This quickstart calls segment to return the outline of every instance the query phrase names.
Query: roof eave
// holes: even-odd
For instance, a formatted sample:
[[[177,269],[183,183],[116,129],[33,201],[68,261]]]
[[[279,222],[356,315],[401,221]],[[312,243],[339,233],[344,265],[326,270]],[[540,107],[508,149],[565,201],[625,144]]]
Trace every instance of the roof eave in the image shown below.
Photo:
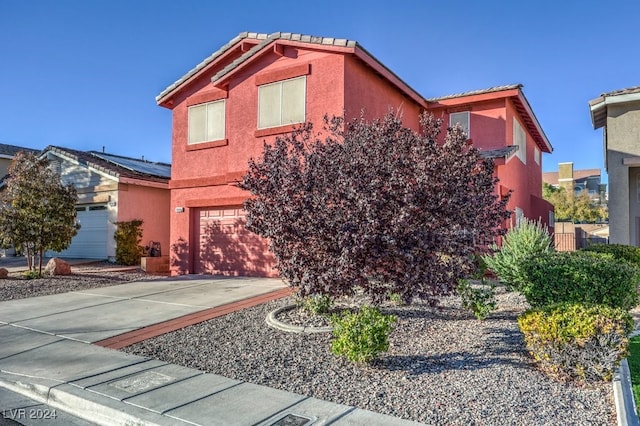
[[[590,111],[592,122],[594,129],[602,127],[606,124],[607,110],[607,106],[632,102],[640,102],[640,92],[633,93],[624,93],[616,95],[603,95],[593,100],[589,101]]]
[[[551,153],[553,152],[553,148],[537,118],[523,92],[519,88],[517,97],[523,105],[527,113],[531,119],[536,129],[540,136],[540,143],[541,141],[543,146],[539,145],[543,152]]]

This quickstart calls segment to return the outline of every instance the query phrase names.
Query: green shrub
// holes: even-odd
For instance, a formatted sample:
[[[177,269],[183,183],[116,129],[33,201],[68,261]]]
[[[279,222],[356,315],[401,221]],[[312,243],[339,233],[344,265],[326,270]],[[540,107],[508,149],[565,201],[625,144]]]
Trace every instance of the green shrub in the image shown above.
[[[638,280],[637,269],[627,262],[613,259],[611,255],[588,252],[554,252],[522,262],[522,269],[528,282],[520,290],[531,306],[536,308],[559,303],[572,303],[599,304],[628,310],[636,306],[638,302],[637,284]]]
[[[376,308],[364,305],[357,313],[346,313],[331,316],[334,339],[331,345],[331,350],[335,355],[342,356],[353,362],[369,362],[381,353],[388,350],[388,338],[396,321],[396,316],[383,314]]]
[[[553,241],[547,230],[547,228],[538,221],[531,221],[525,218],[520,221],[518,225],[510,229],[504,237],[501,248],[495,245],[491,248],[494,252],[493,255],[486,255],[481,258],[491,271],[497,275],[499,280],[512,289],[520,290],[521,287],[526,284],[526,279],[521,269],[522,262],[527,259],[533,258],[553,251]]]
[[[327,314],[333,306],[333,300],[329,295],[324,295],[316,294],[301,299],[301,306],[307,311],[315,315]]]
[[[616,259],[627,261],[637,266],[640,266],[640,248],[636,247],[619,244],[593,244],[581,250],[592,252],[611,254]]]
[[[633,328],[633,320],[629,313],[621,309],[594,305],[562,304],[548,307],[541,310],[530,310],[518,317],[518,323],[525,340],[527,348],[544,372],[554,377],[584,381],[610,380],[614,371],[628,352],[628,335]]]
[[[143,248],[141,244],[142,236],[142,227],[143,221],[135,219],[130,221],[115,222],[117,229],[114,235],[116,242],[116,261],[118,264],[129,265],[135,265],[139,264],[143,253]]]
[[[482,279],[479,284],[472,284],[470,280],[466,279],[462,279],[457,287],[457,291],[462,300],[462,306],[466,309],[471,310],[477,319],[484,320],[490,313],[494,311],[496,307],[495,292],[495,287],[493,283]]]

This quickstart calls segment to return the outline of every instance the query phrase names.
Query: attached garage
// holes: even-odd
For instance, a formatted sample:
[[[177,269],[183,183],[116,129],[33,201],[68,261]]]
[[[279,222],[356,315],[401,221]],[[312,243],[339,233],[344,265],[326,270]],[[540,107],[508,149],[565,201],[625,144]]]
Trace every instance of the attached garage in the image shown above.
[[[109,214],[107,205],[92,205],[90,206],[80,206],[76,207],[77,217],[81,227],[73,238],[71,243],[68,249],[58,253],[51,253],[49,255],[73,258],[108,259],[108,232]]]
[[[194,257],[195,273],[228,275],[233,276],[246,276],[277,277],[278,273],[274,268],[275,260],[272,253],[268,249],[268,241],[246,229],[246,214],[241,206],[219,206],[194,209],[194,222],[196,222],[194,240],[195,244]]]

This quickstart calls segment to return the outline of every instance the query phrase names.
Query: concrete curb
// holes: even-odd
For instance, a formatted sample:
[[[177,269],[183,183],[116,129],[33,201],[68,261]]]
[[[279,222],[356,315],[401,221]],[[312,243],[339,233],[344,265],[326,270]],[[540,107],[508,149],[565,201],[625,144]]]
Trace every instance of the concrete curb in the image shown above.
[[[274,328],[278,329],[282,331],[296,333],[307,333],[311,334],[316,333],[327,333],[332,332],[332,327],[328,326],[324,327],[312,327],[298,326],[290,324],[285,323],[280,321],[276,318],[279,313],[294,309],[298,306],[294,305],[288,305],[274,310],[269,313],[266,318],[266,323],[270,326]]]
[[[623,359],[618,370],[614,376],[613,381],[614,402],[615,404],[617,416],[617,422],[619,426],[640,426],[640,421],[637,413],[632,390],[631,379],[627,360]]]

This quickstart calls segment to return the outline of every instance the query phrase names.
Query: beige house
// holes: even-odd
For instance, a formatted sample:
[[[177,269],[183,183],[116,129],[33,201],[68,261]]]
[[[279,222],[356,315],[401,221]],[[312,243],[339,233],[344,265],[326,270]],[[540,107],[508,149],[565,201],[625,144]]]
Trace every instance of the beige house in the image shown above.
[[[601,94],[603,95],[589,102],[592,121],[594,129],[603,128],[605,160],[605,166],[608,173],[609,183],[609,197],[608,201],[610,233],[610,242],[614,243],[640,246],[640,86]]]

